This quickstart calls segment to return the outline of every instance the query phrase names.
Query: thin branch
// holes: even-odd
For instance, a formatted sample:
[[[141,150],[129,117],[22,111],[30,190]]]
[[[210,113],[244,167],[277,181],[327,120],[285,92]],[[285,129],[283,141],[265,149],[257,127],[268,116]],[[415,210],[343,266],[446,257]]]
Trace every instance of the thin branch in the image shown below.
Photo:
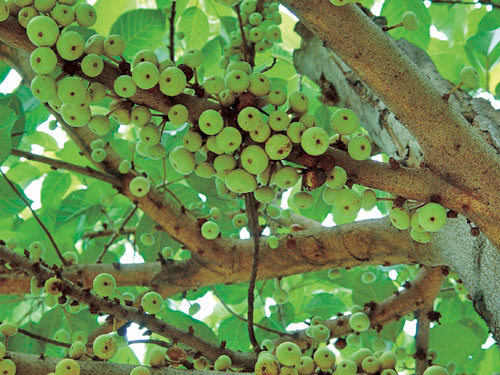
[[[169,27],[170,31],[169,40],[169,48],[170,58],[174,64],[175,65],[175,28],[176,6],[176,2],[175,0],[171,2],[171,11],[169,21]]]
[[[71,345],[70,343],[66,343],[55,340],[36,334],[24,329],[18,328],[18,332],[24,335],[39,341],[45,342],[56,346],[69,348]]]
[[[243,317],[232,310],[225,302],[217,292],[215,288],[212,286],[209,288],[213,291],[212,292],[219,300],[229,313],[238,319],[244,322],[248,322],[248,320]],[[286,336],[293,337],[293,334],[286,332],[278,331],[268,327],[262,325],[254,322],[254,326],[259,328],[268,332],[274,333],[280,336]]]
[[[95,231],[87,232],[83,234],[82,239],[92,239],[100,237],[106,237],[114,235],[117,232],[114,230],[101,230],[99,231]],[[119,235],[124,235],[126,236],[131,234],[135,234],[136,230],[136,228],[131,226],[127,227],[123,227],[119,232]]]
[[[240,8],[239,4],[235,4],[234,8],[237,14],[238,21],[240,29],[240,32],[242,40],[242,44],[243,60],[246,62],[250,62],[248,61],[247,50],[248,46],[247,43],[243,25],[242,20]]]
[[[108,241],[101,252],[96,261],[96,263],[101,263],[103,258],[108,250],[109,248],[119,236],[123,230],[125,226],[130,220],[134,215],[138,208],[138,206],[135,206],[130,212],[121,225],[115,232],[114,234]]]
[[[261,230],[258,222],[257,203],[252,192],[245,195],[246,201],[246,210],[248,217],[248,226],[253,240],[254,248],[253,247],[252,261],[248,291],[248,296],[247,300],[248,308],[248,325],[247,323],[249,338],[256,353],[260,351],[260,347],[255,336],[254,325],[254,299],[255,297],[254,292],[256,281],[259,261],[260,243],[260,238]]]
[[[32,208],[30,204],[21,192],[19,192],[15,186],[0,168],[0,172],[3,176],[11,188],[19,197],[31,212],[34,218],[46,234],[54,248],[59,258],[64,266],[68,266],[69,264],[63,256],[52,235],[48,229],[45,225],[40,219],[36,213]]]

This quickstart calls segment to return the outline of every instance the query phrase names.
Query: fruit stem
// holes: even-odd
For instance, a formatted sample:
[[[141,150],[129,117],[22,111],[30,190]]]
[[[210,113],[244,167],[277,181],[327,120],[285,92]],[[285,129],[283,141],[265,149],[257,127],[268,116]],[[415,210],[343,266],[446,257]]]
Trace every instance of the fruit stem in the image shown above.
[[[108,58],[109,59],[114,62],[119,66],[120,66],[120,61],[111,56],[107,56]]]
[[[389,27],[386,26],[382,27],[382,30],[385,31],[389,31],[403,26],[403,22],[401,22],[399,23]]]
[[[448,100],[450,96],[454,93],[462,86],[463,82],[461,82],[453,88],[446,94],[443,95],[443,98],[447,100]]]
[[[124,102],[122,101],[121,103],[107,113],[106,116],[108,117],[112,114],[123,105]]]

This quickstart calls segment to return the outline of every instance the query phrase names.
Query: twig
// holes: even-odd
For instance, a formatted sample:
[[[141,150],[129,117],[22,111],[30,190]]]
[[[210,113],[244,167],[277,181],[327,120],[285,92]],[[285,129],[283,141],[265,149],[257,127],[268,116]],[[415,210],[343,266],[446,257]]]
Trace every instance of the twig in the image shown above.
[[[51,339],[31,332],[24,329],[18,328],[18,332],[33,339],[44,342],[57,346],[69,348],[71,345],[70,343],[66,343]]]
[[[187,177],[183,176],[174,180],[169,181],[157,186],[157,189],[160,189],[165,187],[166,186],[176,183],[185,179]]]
[[[275,66],[277,62],[277,58],[275,57],[273,57],[273,61],[270,66],[267,67],[262,70],[261,73],[264,73],[270,70]]]
[[[31,212],[36,220],[48,237],[54,248],[59,258],[65,267],[69,265],[69,264],[62,255],[52,235],[46,226],[45,226],[36,213],[31,207],[30,203],[27,200],[22,193],[19,192],[15,186],[0,168],[0,172],[3,176],[11,188],[19,197],[25,204]]]
[[[171,6],[171,10],[169,23],[170,31],[170,36],[169,48],[170,58],[174,64],[175,66],[175,46],[174,41],[175,31],[175,27],[176,5],[176,1],[172,1]]]
[[[212,293],[216,296],[229,313],[238,319],[245,322],[249,321],[243,317],[232,310],[219,295],[216,290],[212,285],[211,287]],[[262,325],[254,322],[254,326],[266,331],[277,334],[280,336],[286,336],[293,337],[293,334],[286,332],[278,331],[268,327]]]
[[[254,299],[255,297],[254,292],[256,281],[259,261],[260,241],[260,235],[261,231],[258,222],[258,216],[256,204],[256,201],[252,193],[245,194],[246,202],[246,211],[248,216],[250,233],[253,239],[254,246],[253,250],[251,271],[248,289],[248,296],[247,300],[248,306],[248,325],[247,323],[249,338],[255,351],[259,353],[260,347],[255,337],[254,324]]]
[[[138,208],[138,206],[135,206],[128,215],[125,219],[120,227],[116,230],[114,235],[109,239],[97,260],[96,263],[101,263],[104,256],[109,248],[114,242],[116,240],[127,223],[134,215]]]
[[[60,160],[54,159],[39,155],[33,154],[29,152],[18,149],[13,149],[11,152],[12,155],[26,158],[26,159],[42,163],[53,166],[53,167],[63,169],[81,174],[110,183],[116,186],[120,184],[120,180],[116,177],[110,174],[89,168],[90,167],[84,167],[73,164]]]

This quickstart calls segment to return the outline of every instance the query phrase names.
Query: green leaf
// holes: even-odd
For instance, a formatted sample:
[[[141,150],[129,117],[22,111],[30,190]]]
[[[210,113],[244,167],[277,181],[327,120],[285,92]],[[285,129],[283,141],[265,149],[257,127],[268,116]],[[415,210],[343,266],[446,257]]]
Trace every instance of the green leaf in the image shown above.
[[[11,109],[3,105],[0,105],[0,117],[2,120],[0,124],[0,166],[8,157],[12,149],[11,133],[13,125],[17,119],[16,113]]]
[[[61,204],[63,197],[71,184],[71,178],[69,174],[55,171],[48,174],[45,178],[42,185],[41,190],[41,201],[43,209],[58,210]]]
[[[129,11],[121,15],[113,25],[110,33],[122,35],[126,42],[126,48],[124,52],[124,58],[131,59],[135,53],[143,49],[149,49],[153,50],[162,44],[162,39],[165,29],[165,15],[161,10],[143,9],[139,9]]]
[[[447,363],[453,361],[464,364],[472,360],[477,361],[482,359],[482,354],[481,346],[485,341],[487,337],[487,332],[483,330],[476,331],[477,326],[469,326],[467,320],[452,322],[446,324],[438,325],[431,329],[429,336],[429,347],[435,350],[439,353],[439,359],[440,363]]]
[[[329,293],[318,293],[320,294],[315,294],[306,306],[305,309],[307,311],[313,316],[319,316],[323,318],[323,319],[327,319],[336,314],[345,311],[346,307],[342,301],[334,295]]]
[[[8,350],[11,351],[32,354],[43,354],[43,346],[41,341],[30,338],[19,333],[9,338],[8,346]],[[19,327],[30,332],[34,332],[36,325],[30,322],[25,325]]]
[[[99,0],[93,5],[98,15],[96,23],[93,27],[97,32],[103,35],[107,36],[110,32],[112,26],[121,14],[129,10],[136,8],[136,0]]]
[[[18,115],[18,117],[12,129],[12,134],[15,134],[12,137],[12,147],[17,147],[21,140],[24,129],[25,119],[23,107],[21,101],[16,94],[10,94],[6,95],[0,94],[0,105],[9,107],[11,109]]]
[[[9,169],[6,174],[9,179],[20,185],[21,188],[24,189],[33,181],[41,177],[44,174],[41,171],[29,162],[24,161],[22,162],[17,162],[9,166]]]
[[[498,28],[498,25],[500,25],[500,11],[499,9],[495,9],[485,14],[478,26],[478,30],[490,30]]]
[[[240,350],[245,352],[249,350],[251,345],[250,341],[248,337],[248,332],[247,323],[231,315],[230,317],[222,321],[219,327],[218,332],[220,340],[226,341],[226,346],[235,350]]]
[[[7,76],[10,72],[11,69],[10,66],[3,62],[0,62],[0,83],[4,81]]]
[[[191,316],[179,311],[174,311],[170,309],[165,307],[158,315],[164,320],[168,322],[177,328],[182,330],[187,331],[192,327],[194,331],[194,336],[200,337],[213,344],[217,345],[219,344],[219,340],[210,327],[209,327],[204,323],[191,317]]]
[[[133,365],[140,365],[140,361],[139,360],[133,351],[130,347],[127,346],[120,349],[116,352],[116,354],[108,361],[112,363],[117,363]]]
[[[185,36],[183,42],[187,48],[195,48],[202,49],[208,39],[209,31],[209,24],[208,19],[204,12],[199,7],[191,7],[185,10],[179,22],[178,31],[184,32]]]
[[[214,287],[217,293],[224,302],[228,304],[233,305],[240,303],[246,300],[248,292],[248,284],[244,283],[239,284],[227,285],[215,285]]]
[[[16,214],[26,208],[26,206],[22,199],[20,199],[18,195],[12,189],[3,176],[0,176],[0,195],[3,199],[0,199],[0,212],[5,214],[10,215]],[[31,205],[32,201],[28,199],[15,183],[15,187]]]
[[[412,0],[386,0],[383,5],[380,15],[386,17],[389,26],[401,23],[403,13],[407,11],[412,11],[417,15],[419,22],[419,26],[417,30],[413,31],[408,31],[401,27],[388,32],[389,34],[396,39],[404,38],[418,46],[425,49],[427,47],[430,40],[430,32],[431,18],[428,11],[423,2]]]
[[[496,345],[492,345],[489,349],[485,351],[483,360],[481,362],[479,368],[477,368],[477,374],[493,374],[496,370],[500,369],[500,348]]]

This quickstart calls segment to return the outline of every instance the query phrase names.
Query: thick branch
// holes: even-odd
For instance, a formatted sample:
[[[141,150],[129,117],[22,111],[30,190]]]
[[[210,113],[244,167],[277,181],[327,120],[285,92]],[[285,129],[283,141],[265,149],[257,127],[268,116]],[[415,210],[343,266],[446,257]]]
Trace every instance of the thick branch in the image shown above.
[[[303,23],[321,39],[368,84],[416,138],[423,149],[427,165],[440,176],[466,192],[476,199],[482,201],[482,205],[490,209],[486,212],[471,211],[466,214],[481,227],[495,243],[500,244],[500,232],[497,226],[500,216],[500,209],[497,193],[491,189],[500,179],[500,163],[493,148],[489,146],[469,124],[455,106],[442,98],[442,93],[435,88],[432,83],[418,68],[397,46],[393,39],[383,32],[355,5],[336,7],[326,0],[288,0],[284,2],[300,19]],[[331,29],[343,31],[332,34]]]
[[[16,375],[48,374],[55,371],[55,367],[62,358],[48,357],[40,358],[40,356],[14,352],[8,352],[7,356],[15,362],[17,368]],[[99,374],[114,375],[121,375],[128,374],[137,366],[125,364],[113,363],[106,361],[78,361],[80,366],[81,374],[95,375]],[[161,368],[157,369],[148,367],[152,375],[213,375],[218,373],[213,371],[187,370],[181,369],[174,367]],[[242,373],[244,375],[248,374]]]
[[[431,265],[440,264],[439,256],[431,246],[418,244],[411,240],[408,233],[394,228],[387,219],[375,219],[329,228],[321,227],[318,223],[319,229],[301,231],[282,238],[277,249],[270,248],[265,237],[260,240],[261,256],[268,261],[259,263],[258,280],[328,269],[334,267],[351,267],[363,264],[409,264],[417,263]],[[115,278],[118,286],[138,285],[155,287],[165,297],[193,288],[224,283],[239,283],[248,282],[252,263],[253,240],[224,239],[219,241],[220,247],[215,250],[219,261],[207,261],[202,263],[196,259],[185,261],[169,261],[162,267],[158,261],[153,263],[116,265],[104,264],[75,265],[65,269],[62,275],[73,281],[81,280],[85,287],[91,287],[94,276],[103,272],[112,274]],[[11,274],[0,275],[0,294],[29,293],[29,278]]]

